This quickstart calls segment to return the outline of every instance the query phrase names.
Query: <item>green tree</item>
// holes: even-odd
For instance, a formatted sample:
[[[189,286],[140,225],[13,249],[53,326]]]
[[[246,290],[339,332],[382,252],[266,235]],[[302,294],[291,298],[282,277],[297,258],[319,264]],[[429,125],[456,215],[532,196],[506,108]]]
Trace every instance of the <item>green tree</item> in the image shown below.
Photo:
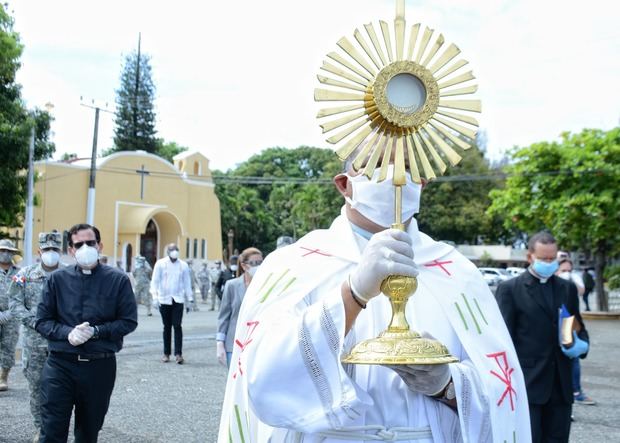
[[[256,246],[265,252],[273,250],[278,236],[289,235],[300,237],[309,231],[318,227],[328,227],[330,222],[338,213],[342,200],[330,181],[333,176],[340,171],[340,162],[331,150],[303,146],[296,149],[289,149],[278,147],[267,149],[240,164],[234,169],[225,173],[214,171],[216,190],[221,205],[222,239],[226,245],[228,229],[233,229],[235,233],[235,245],[240,249],[252,245]],[[282,178],[281,182],[261,184],[261,178],[273,179]],[[314,184],[317,180],[321,180],[321,184]]]
[[[4,5],[0,4],[0,157],[2,161],[0,165],[0,226],[11,227],[22,224],[27,190],[26,171],[28,167],[29,148],[31,129],[35,125],[35,160],[50,157],[55,150],[55,146],[49,139],[50,124],[52,119],[48,112],[37,109],[28,112],[21,97],[21,86],[15,81],[16,73],[20,66],[20,59],[23,49],[18,33],[14,29],[14,19],[8,14]]]
[[[423,190],[419,213],[416,217],[421,231],[439,240],[449,240],[459,244],[468,244],[489,243],[508,240],[508,235],[502,227],[499,217],[489,215],[485,212],[492,202],[488,195],[490,190],[500,186],[501,182],[489,179],[475,180],[476,176],[488,176],[495,172],[484,157],[483,152],[475,147],[464,152],[462,161],[455,167],[449,168],[440,180],[430,182]]]
[[[179,145],[175,142],[166,142],[162,139],[158,139],[157,148],[157,154],[161,157],[167,160],[173,164],[173,157],[180,153],[188,150],[188,148]]]
[[[560,142],[539,142],[525,148],[515,150],[512,154],[513,164],[505,169],[509,175],[505,189],[491,191],[492,204],[488,213],[502,217],[506,228],[515,228],[532,233],[546,228],[556,236],[562,248],[582,251],[594,258],[596,273],[597,292],[601,310],[608,310],[607,296],[603,286],[603,277],[607,259],[620,253],[620,231],[617,226],[620,215],[620,127],[608,131],[588,128],[577,134],[563,133]]]
[[[156,137],[154,104],[155,92],[155,86],[153,82],[149,55],[141,54],[139,50],[126,56],[121,75],[121,86],[116,92],[116,103],[114,147],[107,154],[119,151],[143,150],[150,153],[157,153],[158,147],[158,141]]]

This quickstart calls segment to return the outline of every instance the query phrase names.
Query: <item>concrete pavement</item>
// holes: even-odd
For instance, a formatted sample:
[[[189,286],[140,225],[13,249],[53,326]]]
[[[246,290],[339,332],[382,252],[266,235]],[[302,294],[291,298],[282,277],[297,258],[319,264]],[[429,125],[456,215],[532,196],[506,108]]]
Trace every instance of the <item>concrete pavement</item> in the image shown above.
[[[118,355],[117,379],[109,410],[100,438],[102,443],[215,442],[227,371],[216,361],[214,335],[216,323],[216,312],[207,311],[206,305],[200,304],[201,311],[184,315],[184,354],[187,364],[161,363],[161,321],[158,314],[146,318],[144,308],[140,307],[138,329],[126,338],[124,349]],[[599,403],[595,406],[575,405],[571,439],[572,443],[588,441],[620,441],[620,422],[617,411],[620,407],[620,366],[620,349],[617,345],[617,337],[620,330],[620,321],[606,320],[591,320],[587,324],[592,339],[592,347],[588,359],[582,361],[582,383],[587,393]],[[28,442],[34,433],[28,403],[28,389],[19,364],[11,371],[9,391],[0,393],[0,442]]]

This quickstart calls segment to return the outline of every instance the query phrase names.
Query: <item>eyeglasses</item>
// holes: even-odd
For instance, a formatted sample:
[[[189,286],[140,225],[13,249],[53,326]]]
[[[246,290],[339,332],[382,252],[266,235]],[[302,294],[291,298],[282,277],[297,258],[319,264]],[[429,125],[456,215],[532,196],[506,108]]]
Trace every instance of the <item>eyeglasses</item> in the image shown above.
[[[250,260],[243,263],[248,264],[251,266],[260,266],[262,264],[263,260]]]
[[[85,243],[88,247],[89,246],[93,247],[97,245],[97,241],[95,240],[85,240],[87,241],[83,241],[75,242],[73,245],[74,249],[80,249]]]

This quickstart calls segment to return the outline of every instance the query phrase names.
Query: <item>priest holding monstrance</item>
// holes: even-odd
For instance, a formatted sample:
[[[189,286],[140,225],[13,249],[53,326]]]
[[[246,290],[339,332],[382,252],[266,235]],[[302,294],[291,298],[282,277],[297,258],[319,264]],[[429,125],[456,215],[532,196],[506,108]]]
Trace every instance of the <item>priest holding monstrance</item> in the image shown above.
[[[470,148],[478,121],[470,114],[481,110],[479,101],[460,97],[477,92],[471,71],[461,72],[467,62],[455,59],[461,50],[430,29],[405,25],[403,0],[398,1],[393,29],[385,22],[364,25],[364,33],[355,30],[354,41],[346,37],[337,42],[341,52],[329,53],[318,79],[323,86],[315,91],[315,101],[332,103],[318,112],[321,126],[346,166],[333,182],[345,200],[342,210],[329,229],[311,232],[295,243],[269,255],[253,279],[240,312],[219,433],[219,442],[329,442],[352,441],[483,442],[531,442],[527,397],[518,358],[495,301],[477,268],[450,245],[436,242],[418,230],[416,219],[423,185],[460,161],[459,150]]]

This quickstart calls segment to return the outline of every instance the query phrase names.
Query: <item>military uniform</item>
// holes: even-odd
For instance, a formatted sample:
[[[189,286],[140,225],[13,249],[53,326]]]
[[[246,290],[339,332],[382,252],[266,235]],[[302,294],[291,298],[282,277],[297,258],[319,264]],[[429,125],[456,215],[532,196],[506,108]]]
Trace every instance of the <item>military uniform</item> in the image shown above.
[[[193,268],[193,263],[190,259],[187,262],[189,269],[191,286],[192,296],[194,296],[192,301],[186,300],[186,309],[187,313],[190,309],[194,311],[199,311],[198,303],[195,297],[197,280],[196,279],[196,275]]]
[[[30,406],[36,428],[41,429],[41,375],[48,353],[48,341],[35,330],[37,306],[41,301],[41,295],[50,274],[58,268],[57,263],[52,271],[46,271],[42,264],[38,263],[22,269],[17,273],[10,286],[8,292],[10,309],[13,315],[23,326],[23,350],[22,357],[23,373],[29,384],[30,392]],[[53,249],[59,252],[62,244],[60,234],[56,232],[50,233],[40,233],[39,238],[39,246],[40,250]]]
[[[205,262],[196,275],[199,284],[200,294],[201,292],[202,301],[206,303],[207,302],[210,286],[210,278],[209,271]],[[213,306],[212,309],[213,311]]]
[[[4,239],[0,241],[0,254],[3,254],[3,263],[10,263],[7,270],[0,268],[0,372],[0,391],[4,391],[8,389],[8,375],[15,362],[15,351],[19,335],[19,322],[12,314],[9,309],[8,290],[10,284],[12,280],[16,275],[19,269],[12,264],[12,256],[19,252],[10,240]]]
[[[151,311],[152,303],[151,296],[149,291],[152,272],[152,269],[150,265],[144,257],[138,256],[136,259],[135,267],[133,273],[133,278],[135,283],[134,290],[137,303],[142,304],[146,307],[148,316],[152,315]]]

